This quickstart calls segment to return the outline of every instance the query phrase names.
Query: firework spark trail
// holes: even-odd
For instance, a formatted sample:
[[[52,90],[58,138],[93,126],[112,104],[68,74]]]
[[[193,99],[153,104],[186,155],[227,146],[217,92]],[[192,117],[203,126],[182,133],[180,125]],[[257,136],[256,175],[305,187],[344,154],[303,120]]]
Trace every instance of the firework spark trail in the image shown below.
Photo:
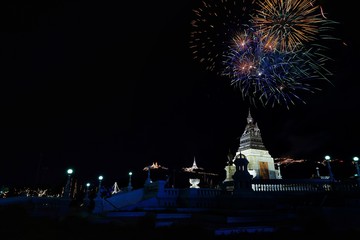
[[[323,10],[323,9],[320,5],[321,14],[325,20],[326,18],[327,20],[327,18],[324,13]]]

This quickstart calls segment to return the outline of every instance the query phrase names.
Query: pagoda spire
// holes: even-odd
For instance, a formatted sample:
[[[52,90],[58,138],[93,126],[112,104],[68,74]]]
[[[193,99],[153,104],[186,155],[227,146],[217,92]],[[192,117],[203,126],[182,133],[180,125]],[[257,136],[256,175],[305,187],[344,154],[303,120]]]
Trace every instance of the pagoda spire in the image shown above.
[[[248,117],[247,118],[247,122],[248,124],[253,123],[253,118],[252,118],[250,109],[249,107]]]
[[[196,163],[195,157],[194,155],[194,160],[193,164],[191,168],[194,169],[198,169],[198,167]]]
[[[247,120],[247,124],[243,133],[241,137],[240,138],[240,145],[238,151],[238,152],[242,152],[243,150],[250,149],[257,149],[266,150],[265,145],[264,147],[259,127],[258,126],[251,115],[250,108],[249,110]]]
[[[197,166],[196,161],[194,156],[194,158],[193,165],[190,167],[181,168],[186,172],[194,172],[194,170],[203,170],[203,168]]]

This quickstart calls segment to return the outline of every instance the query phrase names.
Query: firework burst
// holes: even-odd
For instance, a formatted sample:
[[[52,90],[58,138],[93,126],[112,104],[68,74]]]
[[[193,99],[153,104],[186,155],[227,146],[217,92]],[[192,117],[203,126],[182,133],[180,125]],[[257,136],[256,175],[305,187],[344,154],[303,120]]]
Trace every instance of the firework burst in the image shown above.
[[[211,71],[216,70],[220,75],[229,77],[232,85],[239,88],[243,97],[248,98],[253,105],[259,100],[264,105],[284,104],[288,107],[298,102],[306,103],[302,99],[301,95],[305,92],[313,93],[321,89],[315,86],[315,80],[325,80],[330,82],[328,78],[332,73],[326,69],[326,64],[329,59],[324,53],[326,48],[320,44],[322,40],[332,37],[326,34],[326,30],[332,29],[333,21],[327,19],[321,7],[315,5],[315,0],[258,0],[255,4],[255,0],[241,0],[240,4],[234,1],[222,0],[218,1],[213,0],[208,2],[203,1],[202,6],[195,10],[195,18],[191,23],[194,30],[191,34],[190,46],[193,51],[194,58],[206,65],[206,69]]]
[[[333,22],[324,17],[324,15],[320,6],[316,5],[314,0],[264,0],[262,1],[257,1],[257,5],[260,7],[252,17],[251,21],[254,27],[261,31],[264,38],[278,43],[276,47],[281,51],[292,51],[303,47],[303,45],[329,36],[321,35],[324,33],[330,28]]]
[[[231,80],[231,84],[239,88],[244,98],[249,98],[251,103],[255,104],[256,100],[260,100],[263,105],[269,105],[273,106],[276,104],[293,105],[297,102],[305,103],[300,96],[301,93],[308,92],[313,93],[320,89],[311,84],[313,80],[321,78],[326,79],[331,73],[323,66],[328,59],[320,52],[324,49],[317,46],[307,50],[303,49],[289,52],[285,51],[280,51],[275,48],[276,42],[264,39],[259,31],[249,28],[242,33],[238,33],[233,39],[233,43],[229,45],[229,49],[224,56],[224,68],[222,75],[229,77]]]
[[[192,20],[191,25],[193,30],[190,35],[190,46],[194,59],[195,59],[205,66],[206,70],[215,71],[221,67],[222,56],[227,47],[229,40],[237,29],[241,28],[241,24],[249,21],[250,15],[247,10],[248,2],[252,4],[255,0],[239,0],[242,2],[238,2],[231,0],[211,0],[207,1],[202,1],[201,6],[193,10],[195,18]]]

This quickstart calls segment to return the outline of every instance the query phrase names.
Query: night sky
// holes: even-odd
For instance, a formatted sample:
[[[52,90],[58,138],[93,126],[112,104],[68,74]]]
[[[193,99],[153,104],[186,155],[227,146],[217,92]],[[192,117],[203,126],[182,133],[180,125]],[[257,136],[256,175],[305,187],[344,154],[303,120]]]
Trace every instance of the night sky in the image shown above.
[[[195,156],[198,166],[224,174],[228,151],[235,153],[239,145],[239,138],[244,130],[249,109],[261,131],[264,143],[273,158],[284,157],[321,162],[326,155],[349,162],[356,155],[360,156],[358,137],[360,133],[357,117],[360,108],[358,68],[360,55],[358,41],[355,37],[358,27],[357,9],[350,0],[340,1],[320,1],[328,17],[338,22],[335,35],[342,40],[329,47],[328,54],[333,59],[329,67],[333,74],[330,79],[334,86],[325,82],[321,92],[306,96],[306,104],[300,104],[287,108],[279,106],[273,107],[251,106],[226,79],[206,70],[194,59],[189,48],[189,38],[191,30],[192,9],[197,7],[200,1],[67,1],[60,0],[37,2],[13,1],[0,4],[1,117],[0,134],[1,147],[0,156],[0,185],[63,184],[66,180],[66,169],[73,168],[79,181],[96,181],[98,175],[104,175],[104,183],[126,182],[129,170],[134,172],[133,178],[143,178],[146,174],[141,170],[155,161],[171,170],[191,166]]]

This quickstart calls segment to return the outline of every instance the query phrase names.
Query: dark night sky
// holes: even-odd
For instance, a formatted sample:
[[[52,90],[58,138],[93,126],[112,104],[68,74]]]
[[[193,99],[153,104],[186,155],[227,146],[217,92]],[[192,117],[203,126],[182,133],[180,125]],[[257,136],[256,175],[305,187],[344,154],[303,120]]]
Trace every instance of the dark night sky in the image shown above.
[[[15,184],[23,185],[40,183],[61,184],[66,180],[66,168],[73,167],[77,177],[83,181],[96,181],[98,175],[103,174],[108,185],[118,181],[126,180],[128,171],[143,173],[140,169],[154,162],[172,169],[191,166],[195,155],[198,166],[222,172],[226,164],[228,151],[235,152],[246,123],[249,105],[226,79],[204,70],[192,57],[188,43],[191,29],[192,9],[196,7],[199,1],[126,1],[65,1],[60,0],[34,3],[15,1],[0,4],[1,115],[0,136],[1,145],[0,158],[0,185]],[[329,1],[321,1],[328,17],[339,22],[335,33],[348,45],[336,44],[329,49],[329,55],[334,59],[330,67],[334,75],[329,78],[335,85],[325,84],[322,91],[308,97],[306,105],[300,104],[287,109],[283,107],[251,107],[252,115],[260,128],[265,146],[274,158],[288,156],[293,158],[321,161],[326,154],[339,159],[350,161],[354,155],[360,155],[358,138],[360,131],[357,116],[360,108],[358,68],[359,44],[355,37],[358,24],[356,9],[350,1]]]

